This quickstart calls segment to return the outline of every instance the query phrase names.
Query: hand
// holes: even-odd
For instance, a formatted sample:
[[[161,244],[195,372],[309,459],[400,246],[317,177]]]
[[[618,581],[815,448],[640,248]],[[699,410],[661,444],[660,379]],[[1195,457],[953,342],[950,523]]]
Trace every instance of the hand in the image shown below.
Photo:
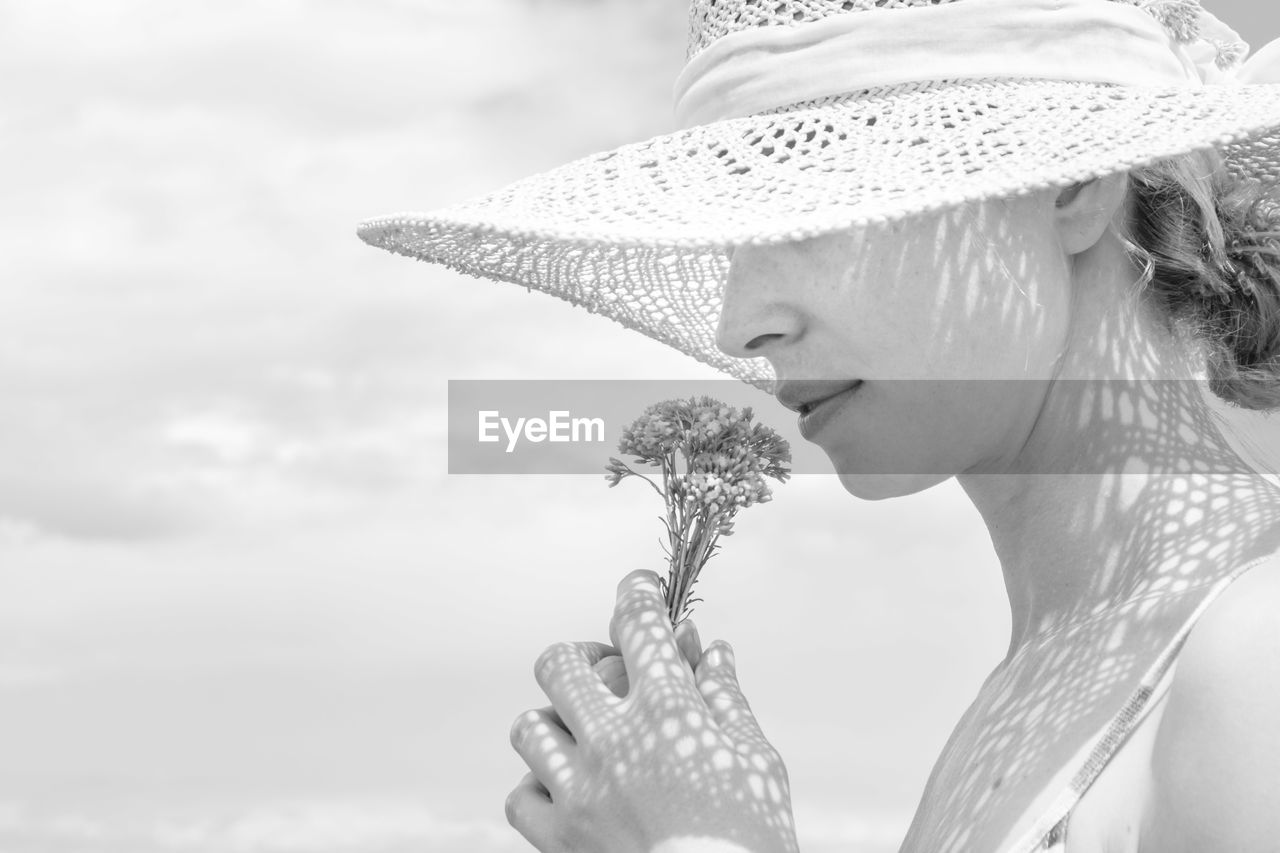
[[[521,715],[512,727],[512,744],[532,770],[507,797],[507,820],[542,853],[672,853],[703,850],[728,853],[797,853],[787,774],[781,758],[764,737],[738,685],[732,649],[718,641],[700,655],[695,630],[684,633],[678,646],[654,572],[637,570],[622,580],[610,629],[613,647],[598,643],[559,643],[548,648],[535,663],[535,676],[553,706]],[[619,674],[616,659],[618,649],[625,669]]]

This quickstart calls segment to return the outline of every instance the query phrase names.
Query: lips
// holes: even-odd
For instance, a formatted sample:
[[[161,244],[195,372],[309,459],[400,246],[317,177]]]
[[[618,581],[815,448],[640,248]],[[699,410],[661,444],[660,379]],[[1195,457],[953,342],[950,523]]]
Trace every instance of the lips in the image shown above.
[[[777,388],[775,396],[785,407],[803,416],[807,414],[820,403],[861,384],[861,380],[793,380],[781,383]]]
[[[802,435],[806,440],[816,442],[818,438],[845,409],[850,400],[855,397],[863,384],[862,380],[809,380],[785,382],[779,388],[776,396],[786,406],[799,414],[798,426]]]

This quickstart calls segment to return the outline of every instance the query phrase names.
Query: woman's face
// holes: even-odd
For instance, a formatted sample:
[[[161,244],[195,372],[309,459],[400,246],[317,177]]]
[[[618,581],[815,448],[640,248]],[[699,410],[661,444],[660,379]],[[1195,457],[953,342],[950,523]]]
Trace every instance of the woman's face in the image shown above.
[[[778,377],[777,398],[790,406],[828,395],[859,379],[864,385],[830,398],[800,419],[802,432],[828,454],[848,491],[873,499],[915,492],[966,471],[1002,470],[1026,440],[1063,352],[1072,313],[1069,259],[1054,227],[1054,191],[973,205],[955,210],[781,245],[738,247],[733,253],[718,334],[719,347],[735,357],[764,356]]]

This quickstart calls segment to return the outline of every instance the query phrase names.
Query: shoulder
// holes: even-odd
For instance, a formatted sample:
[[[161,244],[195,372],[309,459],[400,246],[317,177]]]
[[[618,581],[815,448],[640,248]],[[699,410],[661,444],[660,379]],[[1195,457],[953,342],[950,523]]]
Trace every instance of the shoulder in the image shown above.
[[[1153,746],[1150,790],[1143,818],[1141,852],[1195,850],[1274,851],[1280,836],[1280,782],[1275,768],[1280,767],[1280,621],[1280,559],[1273,558],[1236,579],[1211,602],[1195,624],[1177,658],[1175,672]]]

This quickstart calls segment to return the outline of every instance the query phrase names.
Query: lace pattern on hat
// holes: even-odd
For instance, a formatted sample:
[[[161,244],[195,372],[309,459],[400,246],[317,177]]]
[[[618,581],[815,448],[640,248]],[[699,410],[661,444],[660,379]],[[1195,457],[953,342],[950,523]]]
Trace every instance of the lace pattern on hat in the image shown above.
[[[937,5],[959,0],[705,0],[690,6],[690,31],[688,56],[692,57],[714,41],[730,33],[758,26],[790,25],[821,20],[831,15],[880,8],[902,8]]]
[[[963,0],[701,0],[691,4],[687,57],[692,58],[717,39],[734,32],[762,26],[788,26],[821,20],[833,15],[880,9],[896,9],[947,4]],[[1217,50],[1217,65],[1222,71],[1237,66],[1248,52],[1248,47],[1232,31],[1220,32],[1216,26],[1205,27],[1205,16],[1200,0],[1104,0],[1138,7],[1149,13],[1180,43],[1188,44],[1203,39]]]

